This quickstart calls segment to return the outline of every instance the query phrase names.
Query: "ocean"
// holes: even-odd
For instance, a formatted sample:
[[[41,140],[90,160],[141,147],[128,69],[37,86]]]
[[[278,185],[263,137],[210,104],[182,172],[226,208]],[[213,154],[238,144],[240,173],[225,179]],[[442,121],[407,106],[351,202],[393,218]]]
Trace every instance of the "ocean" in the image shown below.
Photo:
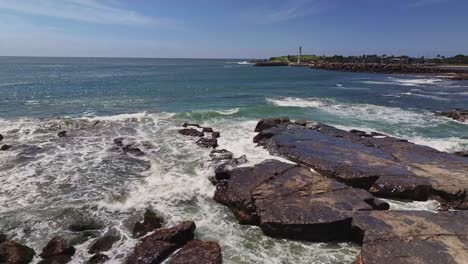
[[[221,132],[220,147],[232,151],[236,157],[246,155],[249,162],[243,166],[252,165],[271,158],[282,159],[253,144],[254,128],[258,119],[279,116],[318,121],[341,128],[380,132],[449,152],[468,149],[468,125],[444,117],[434,116],[433,112],[458,108],[468,109],[468,82],[429,77],[323,71],[299,67],[255,67],[240,60],[186,59],[56,58],[0,57],[0,132],[5,138],[2,143],[14,146],[10,151],[0,151],[0,231],[40,252],[50,238],[59,235],[73,240],[75,234],[66,227],[79,215],[85,214],[98,220],[107,226],[101,232],[118,234],[119,240],[107,254],[115,264],[122,262],[137,242],[131,235],[132,222],[148,208],[152,208],[164,217],[166,227],[184,220],[195,220],[197,227],[196,236],[201,239],[218,241],[222,247],[224,263],[352,263],[359,251],[359,246],[348,243],[310,243],[268,238],[256,227],[239,225],[230,210],[212,200],[215,188],[208,179],[215,173],[207,149],[198,148],[192,139],[176,133],[184,122],[200,123]],[[115,150],[113,139],[121,137],[146,152],[143,157],[124,154]],[[435,210],[435,202],[412,202],[390,201],[392,209],[415,210]],[[72,263],[83,263],[91,256],[87,251],[92,239],[78,245]],[[69,130],[67,138],[56,137],[61,130]]]

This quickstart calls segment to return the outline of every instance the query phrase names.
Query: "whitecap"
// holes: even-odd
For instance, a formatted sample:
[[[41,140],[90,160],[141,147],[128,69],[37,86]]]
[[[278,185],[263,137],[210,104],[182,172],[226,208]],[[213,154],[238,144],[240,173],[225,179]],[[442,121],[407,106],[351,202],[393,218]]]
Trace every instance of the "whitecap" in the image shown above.
[[[289,97],[285,97],[283,98],[276,98],[278,99],[270,98],[266,98],[266,101],[275,105],[285,107],[301,107],[314,108],[318,108],[329,104],[330,100],[326,100],[317,98],[299,98]]]

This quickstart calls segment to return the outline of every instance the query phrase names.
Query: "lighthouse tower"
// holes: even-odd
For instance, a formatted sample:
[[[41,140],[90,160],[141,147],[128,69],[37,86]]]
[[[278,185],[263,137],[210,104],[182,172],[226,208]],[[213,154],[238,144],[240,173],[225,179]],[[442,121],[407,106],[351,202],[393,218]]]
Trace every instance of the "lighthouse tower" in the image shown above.
[[[302,46],[300,46],[299,49],[299,53],[297,63],[300,64],[301,62],[302,50]]]

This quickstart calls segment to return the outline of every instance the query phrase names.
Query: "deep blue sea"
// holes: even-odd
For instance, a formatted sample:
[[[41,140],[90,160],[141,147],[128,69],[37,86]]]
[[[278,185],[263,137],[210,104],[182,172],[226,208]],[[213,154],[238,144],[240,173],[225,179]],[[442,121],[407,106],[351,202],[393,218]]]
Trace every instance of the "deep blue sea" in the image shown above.
[[[355,245],[344,243],[304,243],[266,238],[257,227],[239,226],[228,209],[212,200],[214,189],[209,180],[214,170],[207,150],[196,147],[192,139],[178,135],[176,131],[182,123],[188,121],[210,126],[221,132],[220,147],[233,151],[236,156],[247,155],[250,165],[274,157],[252,143],[254,125],[261,118],[279,116],[318,121],[342,128],[381,132],[446,151],[468,150],[468,124],[433,115],[433,111],[468,108],[468,82],[446,80],[436,77],[335,72],[296,67],[255,67],[240,60],[177,59],[55,58],[0,57],[0,132],[5,138],[2,143],[13,145],[12,150],[0,152],[0,231],[35,248],[37,252],[56,234],[74,239],[76,235],[66,230],[71,221],[80,216],[91,217],[104,223],[107,228],[100,232],[116,234],[121,238],[108,253],[114,263],[122,262],[137,242],[131,236],[131,222],[149,206],[162,215],[168,225],[192,218],[197,224],[197,238],[218,240],[223,248],[224,263],[351,263],[360,249]],[[112,140],[121,136],[146,152],[142,158],[115,151]],[[391,208],[433,210],[434,202],[401,203],[394,201]],[[92,239],[78,245],[73,263],[82,263],[90,257],[87,251]],[[57,138],[57,132],[68,130],[68,138]]]

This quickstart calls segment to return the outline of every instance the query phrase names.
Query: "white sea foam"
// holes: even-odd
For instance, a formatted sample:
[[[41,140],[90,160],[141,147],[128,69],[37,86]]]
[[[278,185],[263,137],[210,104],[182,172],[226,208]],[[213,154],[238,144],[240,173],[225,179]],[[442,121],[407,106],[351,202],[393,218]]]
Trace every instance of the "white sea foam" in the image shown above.
[[[273,104],[278,106],[289,107],[300,107],[317,108],[328,105],[330,103],[326,100],[317,98],[299,98],[289,97],[286,97],[277,99],[271,98],[266,98],[266,101]]]
[[[375,81],[371,80],[363,81],[360,82],[365,84],[386,85],[390,85],[411,86],[422,86],[437,85],[445,81],[443,79],[433,78],[429,78],[407,79],[391,77],[388,77],[388,81]]]

